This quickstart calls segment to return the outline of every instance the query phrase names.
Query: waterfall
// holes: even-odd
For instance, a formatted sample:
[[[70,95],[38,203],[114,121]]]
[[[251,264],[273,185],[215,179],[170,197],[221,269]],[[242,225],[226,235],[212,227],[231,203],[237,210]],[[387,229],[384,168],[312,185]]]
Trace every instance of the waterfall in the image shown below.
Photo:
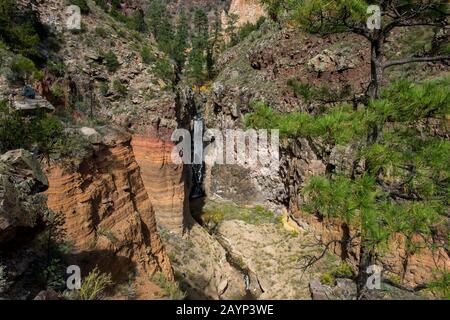
[[[194,116],[194,132],[193,139],[194,149],[193,154],[192,175],[192,183],[193,183],[190,196],[192,198],[199,198],[204,196],[203,185],[204,172],[203,153],[203,119],[199,116]]]

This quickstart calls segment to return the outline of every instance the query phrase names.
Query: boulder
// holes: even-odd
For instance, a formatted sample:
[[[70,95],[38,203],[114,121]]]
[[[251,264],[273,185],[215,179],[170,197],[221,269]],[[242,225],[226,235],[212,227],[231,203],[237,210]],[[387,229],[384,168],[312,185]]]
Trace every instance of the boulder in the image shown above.
[[[0,246],[16,238],[19,234],[23,234],[39,227],[48,211],[46,204],[46,197],[38,193],[48,188],[48,181],[46,177],[43,173],[37,160],[26,150],[14,150],[0,156]]]

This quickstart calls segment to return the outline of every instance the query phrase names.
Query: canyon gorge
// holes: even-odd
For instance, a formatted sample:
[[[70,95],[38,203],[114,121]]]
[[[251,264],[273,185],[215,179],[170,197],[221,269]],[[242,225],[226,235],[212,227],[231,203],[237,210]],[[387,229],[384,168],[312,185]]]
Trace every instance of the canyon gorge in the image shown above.
[[[46,26],[39,49],[47,63],[21,82],[8,79],[17,56],[25,53],[0,45],[0,99],[22,106],[21,116],[50,114],[63,124],[59,133],[66,140],[52,144],[52,150],[38,159],[38,143],[5,152],[0,157],[0,293],[8,299],[71,299],[64,287],[67,265],[79,265],[84,280],[96,268],[110,276],[111,284],[102,297],[109,299],[159,299],[270,300],[329,299],[352,300],[360,298],[357,286],[361,248],[360,230],[338,217],[330,217],[304,209],[309,197],[302,194],[312,177],[339,175],[355,178],[365,172],[369,162],[358,153],[365,142],[353,140],[343,146],[317,136],[285,136],[281,127],[278,171],[269,165],[212,164],[203,162],[199,167],[181,162],[182,155],[173,152],[179,140],[172,139],[176,129],[194,130],[194,119],[204,129],[245,130],[260,101],[274,109],[264,120],[297,112],[318,116],[327,108],[342,103],[355,112],[365,108],[364,96],[371,79],[370,51],[362,36],[346,33],[319,35],[307,33],[290,24],[270,20],[264,3],[254,0],[230,0],[162,1],[174,26],[182,12],[193,18],[188,30],[196,30],[197,7],[205,11],[209,44],[223,39],[223,44],[205,48],[205,67],[211,54],[214,59],[213,77],[193,81],[194,48],[183,47],[182,53],[188,57],[181,68],[177,54],[163,49],[163,41],[150,30],[140,31],[132,19],[152,6],[151,1],[121,1],[116,9],[112,1],[18,1],[22,7],[35,12],[39,25]],[[365,293],[364,299],[437,299],[439,294],[426,286],[436,280],[436,271],[450,272],[448,198],[442,222],[424,236],[414,233],[409,237],[397,230],[392,232],[375,260],[383,267],[383,289]],[[416,65],[411,69],[400,67],[385,74],[386,83],[402,77],[419,81],[449,77],[449,60]],[[449,141],[447,118],[430,117],[420,126],[420,133]],[[88,6],[81,16],[81,31],[66,30],[67,4]],[[399,33],[387,45],[388,55],[395,56],[406,47],[405,34]],[[202,142],[206,148],[218,142],[206,136]],[[26,85],[37,95],[29,98],[23,94]],[[450,99],[447,87],[443,100],[448,109]],[[56,245],[58,254],[49,258],[51,245]],[[34,103],[38,98],[50,104],[51,112],[41,103]],[[3,271],[8,284],[1,288]],[[388,185],[397,183],[396,178],[386,179]],[[448,173],[448,160],[441,172]],[[234,31],[252,28],[249,33]],[[197,33],[190,41],[200,41]],[[449,179],[441,176],[444,186]]]

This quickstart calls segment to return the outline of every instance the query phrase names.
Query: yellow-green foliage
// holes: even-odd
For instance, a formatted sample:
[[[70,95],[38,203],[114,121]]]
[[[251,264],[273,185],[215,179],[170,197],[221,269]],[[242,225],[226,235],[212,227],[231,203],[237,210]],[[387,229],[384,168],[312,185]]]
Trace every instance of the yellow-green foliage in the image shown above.
[[[443,271],[438,274],[438,275],[435,280],[431,282],[428,286],[430,290],[441,298],[445,300],[450,300],[450,272],[448,271]]]
[[[110,273],[103,273],[96,267],[83,279],[81,287],[79,293],[79,299],[84,300],[93,300],[102,299],[105,291],[108,287],[112,285],[112,278]]]
[[[320,280],[322,284],[330,285],[334,285],[335,283],[335,279],[338,278],[352,278],[354,275],[353,268],[352,270],[351,266],[346,263],[343,263],[338,266],[334,267],[331,271],[325,273],[321,276]]]
[[[331,273],[325,273],[321,276],[320,281],[321,283],[325,285],[330,285],[330,286],[334,285],[335,279]]]
[[[240,207],[234,204],[230,203],[222,203],[208,202],[203,209],[202,220],[207,223],[212,222],[215,224],[219,224],[222,220],[241,220],[251,224],[274,223],[278,223],[281,219],[276,218],[271,211],[267,210],[262,206],[256,206],[252,208],[248,208]]]
[[[153,276],[151,280],[162,289],[165,297],[167,297],[172,300],[182,300],[186,298],[186,294],[180,288],[177,282],[168,280],[163,273],[159,272]]]

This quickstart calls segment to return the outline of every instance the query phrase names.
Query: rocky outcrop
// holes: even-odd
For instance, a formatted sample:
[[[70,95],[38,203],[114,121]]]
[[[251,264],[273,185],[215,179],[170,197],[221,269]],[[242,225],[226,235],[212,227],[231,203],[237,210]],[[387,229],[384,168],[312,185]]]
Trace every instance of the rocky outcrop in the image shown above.
[[[234,14],[238,16],[238,19],[236,25],[238,28],[246,23],[250,23],[254,24],[260,17],[265,15],[264,9],[261,5],[257,0],[232,0],[228,11],[228,15]]]
[[[0,270],[1,277],[0,298],[15,299],[26,299],[33,298],[42,288],[39,281],[40,271],[40,264],[44,258],[46,250],[42,248],[39,237],[45,229],[48,218],[51,214],[46,204],[46,197],[40,193],[48,188],[48,182],[37,159],[28,151],[20,149],[10,151],[0,156]]]
[[[131,136],[123,131],[104,127],[96,129],[101,136],[101,141],[93,144],[91,153],[69,164],[51,163],[46,169],[49,180],[49,188],[47,192],[49,207],[55,211],[64,213],[67,238],[74,243],[75,251],[81,261],[86,261],[90,265],[98,264],[102,269],[113,273],[114,277],[127,277],[132,270],[149,274],[160,270],[170,279],[174,279],[171,266],[156,229],[155,213],[143,183],[139,167],[135,159],[130,144]]]
[[[191,118],[195,112],[195,104],[192,91],[188,89],[180,90],[173,94],[165,94],[164,98],[159,101],[149,105],[138,114],[126,116],[130,129],[134,132],[131,143],[137,161],[141,169],[144,185],[156,210],[157,221],[170,230],[179,234],[183,233],[191,220],[189,210],[190,166],[180,163],[173,163],[172,154],[176,143],[172,141],[172,133],[178,128],[191,130]]]
[[[188,203],[188,193],[185,176],[186,172],[183,164],[176,164],[172,162],[171,154],[174,147],[174,143],[151,135],[140,135],[138,134],[133,136],[132,145],[136,159],[141,169],[143,182],[157,213],[157,218],[158,222],[167,228],[178,233],[182,233],[187,219],[186,215],[189,214]]]
[[[48,211],[45,197],[38,193],[48,188],[48,181],[41,169],[39,162],[26,150],[21,149],[10,151],[0,156],[0,247],[12,240],[16,240],[19,235],[27,237],[27,233],[31,234],[42,226],[46,215]]]

